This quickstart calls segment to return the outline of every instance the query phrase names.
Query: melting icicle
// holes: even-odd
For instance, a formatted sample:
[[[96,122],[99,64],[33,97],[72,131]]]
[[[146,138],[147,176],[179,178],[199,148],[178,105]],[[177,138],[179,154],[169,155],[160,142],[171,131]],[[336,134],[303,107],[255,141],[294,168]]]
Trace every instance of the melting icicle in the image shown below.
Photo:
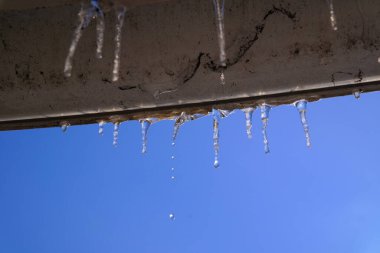
[[[68,122],[62,122],[61,125],[61,129],[63,133],[65,133],[70,125]]]
[[[182,112],[180,116],[176,118],[173,131],[172,140],[172,144],[174,147],[176,139],[176,138],[178,134],[180,127],[187,121],[189,117],[188,116],[185,112]]]
[[[361,91],[359,90],[355,91],[354,90],[353,94],[356,99],[360,99],[361,95]]]
[[[304,129],[306,139],[306,143],[307,147],[311,148],[311,140],[310,135],[309,128],[306,116],[307,108],[307,101],[305,100],[300,100],[295,103],[295,105],[299,112],[301,120],[302,125]]]
[[[212,110],[213,120],[213,137],[214,155],[214,167],[217,168],[219,167],[219,122],[220,118],[219,111],[214,109]]]
[[[141,125],[142,129],[142,153],[146,153],[147,151],[147,138],[148,130],[152,123],[152,120],[150,119],[143,119],[145,120],[140,120]]]
[[[120,58],[121,48],[121,42],[122,28],[124,23],[124,19],[126,11],[126,7],[122,6],[117,12],[117,22],[116,26],[115,45],[115,50],[114,61],[112,81],[116,82],[117,81],[119,80]]]
[[[98,131],[99,135],[103,135],[104,131],[104,129],[105,121],[100,121],[99,123],[99,127]]]
[[[218,41],[219,45],[219,55],[220,65],[223,67],[227,66],[226,65],[226,58],[225,43],[224,22],[224,0],[213,0],[215,12],[217,28]]]
[[[252,137],[252,116],[255,109],[255,108],[250,107],[242,110],[245,114],[246,124],[246,132],[249,139],[253,138]]]
[[[333,2],[333,0],[327,0],[328,6],[329,4],[330,18],[331,26],[334,31],[337,31],[338,30],[337,21],[335,14]]]
[[[96,28],[97,36],[97,40],[96,38],[97,43],[96,56],[98,59],[102,59],[103,55],[104,36],[105,30],[105,25],[104,14],[102,10],[100,9],[98,5],[97,6],[97,24]]]
[[[117,123],[114,123],[113,140],[113,145],[116,147],[118,143],[119,130],[120,122],[115,122]]]
[[[267,128],[271,106],[267,105],[268,104],[264,104],[260,106],[261,112],[261,118],[263,126],[262,125],[262,130],[264,146],[264,150],[266,154],[270,152],[269,148],[269,144],[267,136]]]
[[[77,48],[77,46],[82,35],[82,31],[88,26],[92,18],[95,16],[96,12],[96,8],[93,4],[90,8],[84,9],[82,4],[81,9],[78,14],[79,19],[79,23],[77,27],[74,32],[74,34],[69,50],[69,52],[66,58],[65,62],[64,71],[64,75],[67,77],[71,77],[72,71],[72,64],[74,55]]]

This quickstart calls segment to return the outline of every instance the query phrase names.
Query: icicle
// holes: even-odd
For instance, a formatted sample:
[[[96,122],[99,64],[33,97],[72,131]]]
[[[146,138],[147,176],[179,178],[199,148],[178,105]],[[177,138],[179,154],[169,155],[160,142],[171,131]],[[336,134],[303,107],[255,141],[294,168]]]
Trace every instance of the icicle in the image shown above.
[[[213,120],[213,137],[214,155],[214,167],[217,168],[219,167],[219,122],[220,118],[219,111],[214,109],[212,110]]]
[[[106,122],[104,121],[100,121],[99,123],[99,127],[98,131],[99,135],[103,135],[104,131],[104,126]]]
[[[62,122],[61,125],[61,129],[63,133],[65,133],[70,125],[70,123],[66,122]]]
[[[102,10],[100,9],[98,5],[97,12],[97,24],[96,28],[97,36],[96,42],[97,42],[96,56],[98,59],[102,59],[103,55],[104,36],[105,30],[105,25],[104,14]]]
[[[249,139],[253,138],[252,137],[252,116],[255,109],[256,108],[249,107],[241,110],[245,113],[246,125],[246,132]]]
[[[260,106],[261,112],[261,118],[263,126],[262,127],[263,140],[264,144],[264,149],[265,153],[269,153],[270,152],[269,148],[269,144],[267,136],[267,128],[271,106],[267,105],[268,104],[264,104]]]
[[[189,118],[185,112],[182,112],[181,115],[176,118],[173,131],[172,140],[172,144],[174,147],[176,139],[176,138],[178,134],[180,128]]]
[[[334,31],[337,31],[338,29],[337,22],[334,9],[333,0],[327,0],[328,6],[329,4],[330,18],[331,26]]]
[[[121,42],[122,28],[124,23],[124,19],[126,11],[126,7],[122,6],[117,12],[116,34],[115,37],[115,50],[114,61],[112,81],[116,82],[117,81],[119,80],[120,58],[121,48]]]
[[[89,7],[91,8],[84,9],[82,4],[82,6],[80,11],[78,14],[79,19],[79,23],[76,29],[75,30],[74,34],[69,50],[69,52],[66,58],[65,62],[64,71],[64,75],[67,77],[71,77],[72,71],[72,67],[73,57],[77,48],[77,46],[82,35],[82,31],[88,26],[92,18],[94,17],[95,13],[95,7],[93,6]]]
[[[117,123],[114,123],[113,139],[113,145],[116,147],[118,143],[118,139],[119,131],[120,122],[115,122]]]
[[[302,125],[304,129],[306,139],[306,143],[307,147],[311,148],[311,140],[310,135],[309,128],[306,116],[307,108],[307,101],[305,100],[300,100],[295,103],[296,108],[297,108],[300,115]]]
[[[152,120],[148,119],[143,119],[145,120],[140,120],[141,125],[142,129],[142,153],[146,153],[147,151],[147,138],[148,130],[152,123]]]
[[[361,95],[361,91],[359,90],[355,91],[354,90],[353,94],[356,99],[360,99]]]
[[[221,118],[225,118],[232,114],[234,111],[228,110],[226,110],[218,109],[218,111],[220,115]]]
[[[220,52],[219,53],[220,66],[224,67],[226,66],[226,58],[225,43],[224,22],[224,0],[213,0],[215,13],[216,19],[219,48]]]

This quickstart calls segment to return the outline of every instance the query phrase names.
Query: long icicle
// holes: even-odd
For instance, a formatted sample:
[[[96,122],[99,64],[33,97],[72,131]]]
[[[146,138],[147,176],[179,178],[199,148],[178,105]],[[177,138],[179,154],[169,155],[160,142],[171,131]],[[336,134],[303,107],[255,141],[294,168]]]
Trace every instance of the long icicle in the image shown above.
[[[80,12],[78,14],[79,19],[79,23],[77,27],[74,32],[74,34],[69,50],[68,54],[65,61],[64,72],[64,76],[67,77],[71,77],[72,73],[73,63],[73,58],[78,45],[79,41],[82,36],[82,32],[89,24],[92,18],[94,17],[96,8],[92,5],[92,6],[86,9],[85,10],[82,4]]]
[[[264,151],[266,154],[270,152],[269,147],[269,143],[267,135],[267,128],[271,106],[267,105],[268,104],[264,104],[260,106],[261,112],[261,118],[263,126],[262,125],[262,130],[264,147]]]
[[[246,132],[249,139],[253,138],[252,137],[252,116],[255,109],[256,108],[248,107],[250,108],[245,108],[241,110],[245,113],[246,127]]]
[[[328,6],[329,6],[330,20],[331,26],[334,31],[337,31],[338,29],[337,21],[335,13],[334,8],[333,0],[327,0]]]
[[[121,43],[122,27],[123,27],[126,10],[126,6],[122,6],[117,12],[117,22],[116,26],[115,45],[115,49],[114,62],[112,76],[112,81],[116,82],[117,81],[119,80],[120,60],[121,47]]]
[[[219,167],[219,122],[220,118],[219,111],[214,109],[212,110],[213,120],[213,137],[214,155],[214,167],[217,168]]]
[[[309,127],[306,116],[307,108],[307,101],[305,100],[300,100],[295,103],[295,107],[296,107],[300,115],[301,122],[305,133],[306,143],[307,147],[311,148],[311,141]]]

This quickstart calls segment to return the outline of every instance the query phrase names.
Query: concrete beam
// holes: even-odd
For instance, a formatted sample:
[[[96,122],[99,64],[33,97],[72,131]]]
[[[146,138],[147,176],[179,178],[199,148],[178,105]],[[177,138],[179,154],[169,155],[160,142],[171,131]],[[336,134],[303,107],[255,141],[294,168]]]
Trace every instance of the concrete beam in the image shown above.
[[[170,117],[182,111],[195,112],[207,112],[212,106],[227,107],[242,107],[264,102],[276,105],[293,102],[303,97],[310,100],[349,94],[356,90],[367,91],[380,90],[380,66],[377,61],[380,54],[380,2],[376,0],[334,0],[339,30],[331,30],[328,7],[325,1],[299,0],[278,1],[226,0],[225,19],[228,63],[225,71],[226,85],[220,86],[219,79],[218,51],[212,1],[177,0],[134,8],[128,11],[123,32],[121,68],[121,80],[113,84],[111,78],[114,45],[113,41],[115,18],[112,12],[107,13],[104,59],[95,59],[95,24],[90,25],[85,31],[74,59],[73,75],[70,79],[63,76],[63,66],[77,20],[78,4],[40,9],[16,11],[4,11],[0,13],[0,130],[56,126],[65,121],[75,124],[93,123],[100,120],[117,121],[151,116]]]

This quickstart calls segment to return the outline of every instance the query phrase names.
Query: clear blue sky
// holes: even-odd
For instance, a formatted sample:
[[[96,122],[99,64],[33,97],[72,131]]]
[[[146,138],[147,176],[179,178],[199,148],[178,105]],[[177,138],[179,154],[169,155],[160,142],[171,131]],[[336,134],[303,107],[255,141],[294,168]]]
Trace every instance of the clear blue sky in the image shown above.
[[[65,135],[58,128],[8,132],[0,132],[0,252],[9,253],[111,252],[160,253],[229,253],[233,252],[288,253],[380,253],[380,132],[379,93],[365,94],[357,101],[352,96],[325,100],[309,104],[308,116],[313,146],[311,150],[307,150],[297,111],[291,105],[272,109],[268,132],[272,153],[264,156],[258,111],[254,113],[253,140],[247,140],[243,113],[236,113],[221,122],[221,165],[219,169],[213,169],[212,118],[208,117],[186,124],[179,133],[174,162],[169,158],[172,154],[171,140],[172,122],[160,122],[152,126],[149,133],[148,154],[141,155],[141,131],[138,122],[129,122],[121,125],[119,148],[112,147],[112,125],[106,125],[104,137],[97,136],[97,125],[71,127]],[[176,181],[170,182],[171,168],[174,163]],[[170,212],[175,212],[176,220],[172,222],[168,217]]]

